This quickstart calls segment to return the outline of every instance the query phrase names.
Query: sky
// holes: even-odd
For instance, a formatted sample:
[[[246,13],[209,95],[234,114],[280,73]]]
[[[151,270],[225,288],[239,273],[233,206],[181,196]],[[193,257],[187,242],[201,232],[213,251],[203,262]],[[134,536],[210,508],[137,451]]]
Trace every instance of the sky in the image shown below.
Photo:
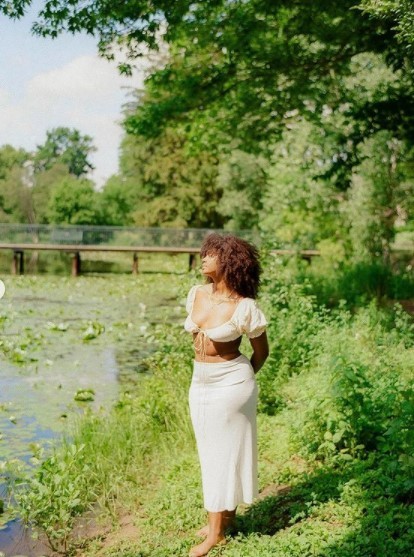
[[[128,99],[128,89],[142,86],[142,73],[137,71],[132,78],[120,75],[115,64],[97,56],[97,40],[85,34],[75,35],[66,34],[54,39],[32,36],[31,26],[43,2],[34,0],[31,9],[23,19],[15,21],[0,15],[0,146],[7,144],[31,151],[46,140],[46,131],[59,126],[74,128],[92,137],[97,150],[90,158],[96,169],[90,176],[100,188],[118,169],[118,150],[122,134],[120,122],[122,118],[121,107]]]

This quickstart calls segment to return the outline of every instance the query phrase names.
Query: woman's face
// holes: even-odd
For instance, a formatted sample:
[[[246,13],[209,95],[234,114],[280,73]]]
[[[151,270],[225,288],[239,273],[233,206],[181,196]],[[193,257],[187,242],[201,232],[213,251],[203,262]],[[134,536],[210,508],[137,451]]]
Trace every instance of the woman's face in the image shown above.
[[[207,253],[202,259],[201,272],[206,276],[216,276],[218,272],[219,268],[219,263],[217,254],[211,253]]]

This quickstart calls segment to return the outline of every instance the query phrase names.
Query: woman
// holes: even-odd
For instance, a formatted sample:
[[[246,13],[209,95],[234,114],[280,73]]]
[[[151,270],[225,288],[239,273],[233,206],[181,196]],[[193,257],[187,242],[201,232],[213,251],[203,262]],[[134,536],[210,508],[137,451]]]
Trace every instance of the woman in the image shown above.
[[[189,394],[190,410],[200,460],[205,508],[208,512],[208,524],[197,533],[206,539],[190,551],[190,557],[200,557],[207,554],[213,546],[225,543],[225,529],[234,521],[237,505],[241,503],[251,503],[257,494],[257,456],[256,423],[257,390],[255,375],[263,365],[268,355],[268,344],[265,330],[267,321],[255,301],[258,292],[261,269],[256,248],[244,240],[231,235],[223,236],[215,233],[207,236],[201,248],[202,272],[207,279],[207,284],[195,286],[189,291],[186,308],[188,313],[184,328],[193,335],[195,354],[193,377]],[[249,337],[253,352],[250,360],[238,351],[244,332]]]

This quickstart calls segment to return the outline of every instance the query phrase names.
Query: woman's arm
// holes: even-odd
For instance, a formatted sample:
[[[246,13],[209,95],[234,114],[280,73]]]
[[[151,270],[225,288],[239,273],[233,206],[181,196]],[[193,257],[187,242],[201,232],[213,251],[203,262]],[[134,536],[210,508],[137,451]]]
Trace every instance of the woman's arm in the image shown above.
[[[253,353],[251,359],[251,363],[255,374],[260,370],[267,358],[269,354],[269,349],[267,337],[266,332],[263,332],[261,335],[255,338],[249,338],[250,342],[253,349]]]

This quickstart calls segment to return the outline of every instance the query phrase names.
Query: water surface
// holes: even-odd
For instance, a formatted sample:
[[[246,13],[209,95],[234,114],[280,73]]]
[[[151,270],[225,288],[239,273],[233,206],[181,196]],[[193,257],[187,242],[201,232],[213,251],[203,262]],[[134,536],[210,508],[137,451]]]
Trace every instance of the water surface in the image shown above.
[[[179,275],[152,274],[135,276],[128,275],[82,276],[77,278],[41,276],[1,277],[6,285],[6,294],[0,302],[0,461],[19,459],[29,463],[32,455],[41,447],[47,452],[70,428],[71,420],[87,407],[109,409],[122,389],[132,391],[139,389],[139,379],[146,370],[143,359],[155,349],[151,332],[160,322],[183,319],[181,298],[183,277]],[[0,548],[7,557],[21,553],[33,557],[45,553],[40,547],[34,548],[29,536],[25,535],[17,521],[13,521],[0,531]],[[93,391],[93,400],[86,402],[74,400],[81,390]],[[0,497],[5,498],[4,485],[0,485]]]

